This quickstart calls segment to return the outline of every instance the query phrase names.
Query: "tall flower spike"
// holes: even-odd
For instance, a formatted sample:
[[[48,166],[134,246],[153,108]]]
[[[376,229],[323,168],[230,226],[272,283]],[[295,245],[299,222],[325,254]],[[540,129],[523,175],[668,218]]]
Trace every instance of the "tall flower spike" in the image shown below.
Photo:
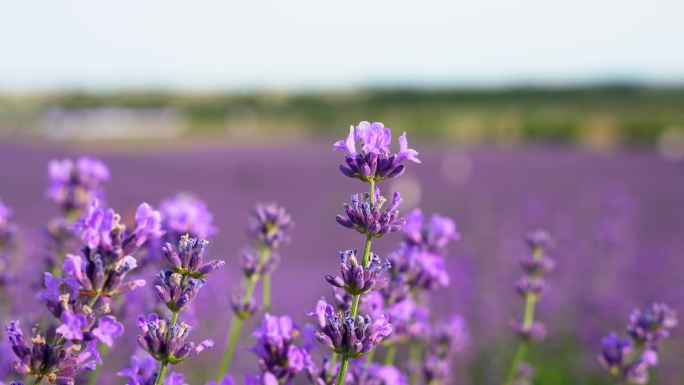
[[[248,233],[255,243],[262,244],[271,249],[277,249],[282,243],[290,241],[287,232],[294,224],[291,217],[282,206],[278,206],[275,202],[258,204],[251,212],[249,228]]]
[[[391,137],[391,130],[382,123],[378,122],[371,123],[363,121],[356,126],[351,126],[348,137],[333,144],[333,151],[346,150],[345,160],[346,165],[340,165],[340,171],[345,175],[352,178],[357,178],[365,182],[382,180],[399,176],[405,171],[404,160],[420,163],[417,151],[409,148],[405,132],[399,139],[400,151],[396,154],[392,154],[390,149]],[[357,153],[356,144],[357,140],[361,142],[361,151]]]
[[[309,314],[317,318],[319,330],[314,334],[318,341],[331,349],[335,353],[354,358],[358,358],[376,347],[381,341],[392,333],[392,326],[389,321],[389,316],[385,314],[373,321],[369,315],[353,317],[337,311],[322,299],[317,302],[315,311]]]
[[[341,276],[326,275],[326,279],[332,286],[345,289],[350,295],[358,295],[367,293],[370,291],[379,289],[386,285],[387,280],[380,275],[391,267],[389,261],[381,262],[379,257],[371,253],[370,262],[367,267],[361,266],[357,258],[357,249],[340,252],[341,266]]]
[[[344,203],[345,216],[340,215],[336,216],[336,221],[341,225],[348,228],[354,229],[363,234],[370,235],[377,238],[387,233],[399,231],[405,223],[405,219],[400,217],[398,209],[401,199],[399,193],[395,191],[392,201],[387,209],[383,211],[382,206],[387,200],[380,195],[379,188],[375,188],[375,205],[371,204],[370,193],[362,193],[356,194],[351,197],[351,203]]]

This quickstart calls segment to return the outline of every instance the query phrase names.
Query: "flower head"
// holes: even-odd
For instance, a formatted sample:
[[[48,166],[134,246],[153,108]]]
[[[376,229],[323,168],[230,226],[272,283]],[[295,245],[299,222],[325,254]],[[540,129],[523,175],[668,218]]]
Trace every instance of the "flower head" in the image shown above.
[[[315,332],[315,336],[318,341],[331,349],[335,353],[347,355],[357,359],[376,347],[382,340],[390,335],[393,329],[389,321],[389,316],[385,314],[373,321],[369,315],[353,317],[337,311],[322,299],[317,302],[315,311],[309,314],[317,318],[319,331]]]
[[[377,187],[372,201],[369,193],[362,193],[356,194],[351,197],[351,203],[344,203],[345,216],[341,215],[336,215],[336,221],[341,225],[348,228],[354,229],[363,234],[371,235],[374,237],[380,237],[386,233],[400,231],[406,220],[400,217],[398,209],[401,199],[399,193],[395,192],[392,200],[389,206],[383,211],[382,207],[386,201],[386,198],[382,197]]]
[[[201,279],[205,277],[216,270],[225,266],[225,262],[220,260],[214,260],[204,263],[203,258],[205,250],[209,243],[207,240],[192,238],[187,234],[180,237],[177,248],[167,242],[162,250],[173,271],[182,275],[188,275],[194,278]]]
[[[616,332],[612,332],[601,340],[602,345],[602,349],[598,359],[602,366],[607,370],[614,375],[619,374],[624,368],[633,349],[633,345],[629,339],[620,339]]]
[[[141,332],[137,339],[139,346],[158,361],[167,362],[173,364],[177,364],[191,357],[195,356],[205,349],[213,347],[214,344],[212,340],[205,340],[197,344],[185,341],[192,329],[190,326],[185,323],[171,324],[169,320],[159,318],[155,312],[146,317],[140,316],[137,321],[138,327]]]
[[[248,233],[255,244],[262,244],[271,249],[277,249],[281,244],[289,241],[289,236],[286,232],[293,227],[294,223],[291,217],[282,206],[278,206],[275,202],[258,204],[250,213],[249,229]]]
[[[403,229],[405,237],[405,241],[410,245],[419,246],[424,249],[434,252],[443,251],[450,241],[460,239],[460,235],[457,231],[455,222],[450,218],[434,213],[426,224],[421,209],[414,209],[406,215],[406,224]]]
[[[349,294],[354,295],[364,294],[370,291],[379,289],[386,285],[387,280],[380,275],[391,267],[390,263],[386,261],[383,263],[377,255],[371,253],[369,264],[365,267],[360,265],[357,256],[357,249],[340,252],[341,266],[341,276],[326,275],[326,279],[332,286],[345,289]]]
[[[335,151],[344,150],[348,151],[345,157],[346,165],[341,165],[340,169],[343,174],[350,177],[359,179],[366,182],[372,180],[376,181],[399,176],[404,172],[405,167],[403,163],[406,159],[419,164],[418,152],[409,148],[405,132],[399,139],[400,148],[398,154],[392,154],[390,149],[391,139],[391,130],[379,122],[370,123],[362,120],[357,126],[351,126],[348,138],[335,142],[333,147]],[[361,152],[357,151],[356,144],[357,140],[361,142]]]
[[[628,333],[638,342],[646,345],[651,348],[657,349],[659,340],[669,337],[670,330],[676,326],[678,322],[676,312],[667,305],[663,303],[653,303],[644,310],[636,309],[630,314],[627,329]]]

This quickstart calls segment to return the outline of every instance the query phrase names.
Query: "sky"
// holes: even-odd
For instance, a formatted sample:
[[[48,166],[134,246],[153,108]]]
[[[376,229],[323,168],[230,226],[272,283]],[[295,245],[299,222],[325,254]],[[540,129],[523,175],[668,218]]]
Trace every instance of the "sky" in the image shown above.
[[[153,88],[186,90],[315,89],[343,89],[370,86],[411,86],[430,87],[584,83],[598,81],[636,81],[666,84],[684,83],[684,2],[664,0],[645,1],[615,0],[453,0],[449,1],[355,0],[340,1],[310,0],[184,1],[166,0],[66,1],[0,0],[0,91],[44,91],[64,89],[108,90]]]

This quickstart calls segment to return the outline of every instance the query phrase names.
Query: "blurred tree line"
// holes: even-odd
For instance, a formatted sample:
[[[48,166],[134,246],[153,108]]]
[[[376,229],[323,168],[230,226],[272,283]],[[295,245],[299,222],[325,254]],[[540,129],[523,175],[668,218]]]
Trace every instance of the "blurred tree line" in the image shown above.
[[[240,139],[305,138],[322,138],[339,137],[350,123],[366,120],[382,121],[397,131],[408,130],[411,137],[469,144],[488,144],[511,145],[522,142],[576,143],[590,147],[609,148],[621,146],[652,145],[665,129],[684,126],[684,87],[652,87],[633,85],[607,85],[567,88],[548,88],[526,87],[503,89],[446,89],[442,90],[386,89],[317,93],[283,93],[279,92],[235,93],[118,92],[104,93],[68,92],[52,94],[0,96],[0,133],[40,136],[45,133],[45,120],[53,116],[46,112],[58,110],[65,114],[76,111],[104,109],[113,107],[134,112],[138,110],[173,109],[182,120],[182,131],[179,137]]]

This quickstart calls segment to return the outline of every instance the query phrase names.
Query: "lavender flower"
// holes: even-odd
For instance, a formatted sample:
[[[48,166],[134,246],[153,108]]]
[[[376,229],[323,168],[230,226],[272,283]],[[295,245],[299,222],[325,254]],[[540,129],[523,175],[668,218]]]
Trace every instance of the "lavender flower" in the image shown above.
[[[610,334],[602,339],[602,351],[598,358],[600,363],[607,371],[613,375],[619,375],[626,366],[630,355],[633,350],[633,345],[629,339],[620,339],[615,331],[610,333]]]
[[[105,345],[112,347],[114,338],[120,337],[124,333],[124,328],[122,324],[116,321],[116,319],[112,316],[102,316],[98,321],[97,327],[92,330],[92,335]]]
[[[178,193],[172,198],[163,200],[160,204],[160,211],[162,218],[162,227],[169,233],[176,234],[172,239],[187,233],[192,237],[205,239],[208,238],[216,233],[216,229],[213,225],[213,216],[209,211],[206,203],[190,193]]]
[[[249,234],[255,243],[264,245],[270,249],[277,249],[281,244],[290,241],[287,232],[294,224],[290,215],[286,212],[284,208],[272,202],[259,204],[251,211],[249,230]]]
[[[168,242],[162,249],[162,250],[168,262],[171,266],[174,272],[194,278],[201,279],[205,277],[216,270],[225,266],[225,261],[213,260],[203,264],[203,255],[206,248],[209,243],[208,240],[191,238],[187,233],[186,235],[181,236],[177,249]]]
[[[658,364],[658,349],[661,341],[669,337],[670,330],[677,325],[676,313],[663,303],[655,303],[643,310],[635,309],[629,317],[627,329],[631,339],[620,339],[616,333],[612,332],[602,339],[602,349],[598,358],[599,362],[610,375],[617,378],[621,381],[637,384],[646,384],[649,380],[649,369]]]
[[[395,192],[391,203],[386,210],[382,211],[382,206],[387,200],[380,195],[380,190],[376,187],[374,200],[375,204],[371,204],[370,193],[364,193],[356,194],[351,197],[351,203],[344,203],[345,216],[340,215],[336,216],[336,221],[343,226],[349,228],[354,229],[363,234],[370,235],[374,237],[380,237],[386,233],[399,231],[405,222],[405,218],[400,218],[398,208],[401,198],[398,192]]]
[[[236,316],[240,319],[246,319],[252,317],[256,312],[259,308],[256,301],[253,297],[249,298],[246,297],[244,292],[241,291],[231,296],[231,308]]]
[[[176,273],[171,270],[162,270],[157,276],[158,283],[155,288],[160,299],[172,312],[178,312],[184,310],[189,303],[195,298],[199,291],[206,283],[206,279],[186,278],[181,274]]]
[[[155,360],[165,362],[172,364],[178,364],[187,359],[195,356],[204,350],[213,347],[213,341],[209,339],[203,341],[198,344],[191,342],[185,342],[192,328],[185,323],[173,324],[170,320],[162,319],[155,313],[151,313],[147,318],[140,316],[137,321],[138,327],[141,332],[137,339],[139,346],[151,355]]]
[[[98,160],[86,157],[82,157],[75,162],[69,159],[59,160],[51,160],[48,166],[48,174],[51,184],[47,192],[47,196],[67,213],[81,211],[87,208],[95,198],[103,198],[103,191],[100,185],[109,179],[110,175],[107,166]]]
[[[345,289],[350,295],[358,295],[367,293],[372,290],[376,290],[383,287],[387,282],[385,278],[381,277],[382,272],[388,270],[391,266],[387,260],[383,264],[377,255],[371,253],[370,261],[367,267],[360,266],[356,257],[358,249],[340,252],[341,266],[341,276],[326,275],[326,279],[332,286]]]
[[[319,331],[314,334],[318,341],[324,345],[329,347],[333,352],[357,359],[374,348],[385,338],[392,334],[392,326],[389,322],[389,317],[386,313],[381,317],[373,321],[369,315],[359,316],[353,318],[336,311],[322,299],[317,302],[315,311],[309,314],[317,318]]]
[[[420,163],[417,151],[408,148],[408,144],[405,133],[399,138],[400,152],[393,155],[390,150],[391,136],[391,130],[379,122],[370,123],[362,120],[356,127],[351,126],[348,137],[344,140],[337,141],[334,145],[334,151],[346,150],[345,160],[346,164],[340,166],[341,172],[348,177],[357,178],[365,182],[381,180],[400,176],[405,170],[404,160],[409,160],[416,163]],[[357,152],[356,145],[357,140],[362,142],[361,152]]]
[[[266,313],[260,327],[254,332],[257,342],[251,349],[256,355],[262,372],[259,376],[272,376],[278,381],[275,383],[288,383],[298,373],[311,369],[313,365],[309,352],[305,349],[294,345],[294,340],[299,334],[299,330],[289,316],[276,317]]]
[[[661,303],[653,303],[644,310],[636,309],[630,314],[627,327],[627,331],[637,344],[644,345],[652,349],[657,349],[659,340],[669,338],[670,330],[678,324],[677,315],[668,305]]]
[[[85,371],[93,371],[98,363],[102,363],[96,347],[96,341],[87,342],[85,349],[78,351],[73,346],[56,343],[48,344],[44,334],[37,326],[33,329],[32,346],[30,347],[25,343],[22,330],[19,326],[19,321],[13,321],[5,328],[10,345],[15,355],[19,359],[12,364],[13,369],[17,374],[35,376],[39,378],[46,378],[51,382],[60,385],[71,385],[75,383],[74,377],[78,374]]]

